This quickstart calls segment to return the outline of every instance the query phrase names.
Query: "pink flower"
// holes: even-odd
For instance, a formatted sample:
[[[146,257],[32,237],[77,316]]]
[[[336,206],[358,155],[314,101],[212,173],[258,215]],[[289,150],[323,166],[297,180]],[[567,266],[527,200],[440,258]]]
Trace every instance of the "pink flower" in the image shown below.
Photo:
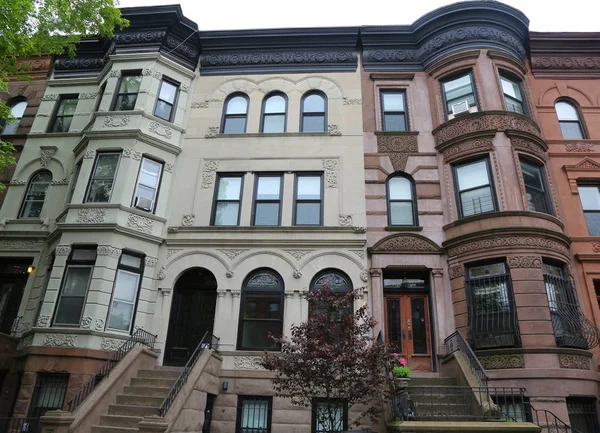
[[[407,364],[407,362],[405,358],[401,358],[400,361],[399,361],[402,366],[406,366]]]

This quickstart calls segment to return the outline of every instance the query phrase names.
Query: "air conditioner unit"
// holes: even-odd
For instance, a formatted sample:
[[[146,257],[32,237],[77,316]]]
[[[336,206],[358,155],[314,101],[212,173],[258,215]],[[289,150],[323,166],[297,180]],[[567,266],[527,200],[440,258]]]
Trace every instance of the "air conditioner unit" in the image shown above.
[[[141,197],[136,197],[134,206],[139,209],[141,209],[147,211],[152,211],[153,205],[153,200]]]
[[[452,112],[454,116],[461,114],[470,112],[469,111],[469,104],[467,100],[465,100],[458,103],[452,105]]]

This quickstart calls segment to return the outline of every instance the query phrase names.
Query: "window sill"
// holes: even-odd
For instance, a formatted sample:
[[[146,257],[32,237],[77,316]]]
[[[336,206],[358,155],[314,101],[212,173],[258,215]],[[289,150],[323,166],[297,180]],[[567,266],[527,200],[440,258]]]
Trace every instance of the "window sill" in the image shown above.
[[[420,226],[389,226],[385,227],[386,232],[387,231],[391,231],[396,232],[396,231],[400,232],[405,231],[422,231],[424,227]]]
[[[493,211],[491,212],[486,212],[471,216],[461,218],[442,227],[443,230],[446,231],[451,228],[455,227],[475,221],[491,218],[496,218],[510,216],[520,216],[535,217],[547,220],[552,222],[564,230],[564,224],[557,218],[549,214],[539,212],[525,211]]]
[[[406,136],[419,135],[419,131],[376,131],[374,132],[376,136]]]
[[[217,133],[215,138],[240,138],[244,137],[248,138],[252,137],[254,138],[277,137],[318,137],[333,136],[328,132],[285,132],[281,133],[249,133],[233,134]]]

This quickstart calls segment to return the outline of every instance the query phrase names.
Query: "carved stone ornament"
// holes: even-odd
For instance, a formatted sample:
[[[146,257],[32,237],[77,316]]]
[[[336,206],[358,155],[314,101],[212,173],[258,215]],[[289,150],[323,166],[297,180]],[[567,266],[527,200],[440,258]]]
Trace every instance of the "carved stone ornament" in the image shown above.
[[[220,298],[224,298],[226,296],[227,292],[227,290],[225,289],[217,289],[217,296]]]
[[[174,255],[184,250],[182,249],[168,249],[167,251],[166,258],[167,260]]]
[[[592,242],[592,249],[594,253],[600,253],[600,242]]]
[[[25,186],[27,182],[26,181],[13,178],[9,183],[10,186]]]
[[[82,318],[81,324],[81,328],[99,331],[103,331],[104,329],[105,323],[104,319],[90,317],[88,316],[87,316]]]
[[[233,278],[234,274],[234,272],[232,271],[227,271],[226,273],[226,277],[229,278]]]
[[[209,128],[208,126],[205,136],[206,139],[216,138],[218,136],[220,128],[216,126],[210,126]]]
[[[163,280],[166,276],[166,266],[162,266],[159,271],[158,276],[157,275],[158,280]]]
[[[114,36],[114,40],[116,44],[123,45],[136,44],[141,44],[155,42],[161,42],[166,34],[166,30],[147,30],[145,31],[127,31],[116,33]]]
[[[150,123],[149,127],[149,131],[159,136],[163,137],[167,139],[171,139],[172,135],[172,131],[170,127],[166,126],[161,123],[155,121]]]
[[[102,338],[101,343],[101,350],[109,352],[114,352],[118,350],[119,348],[124,342],[123,340],[107,338]]]
[[[25,250],[30,251],[39,249],[42,245],[36,241],[30,240],[0,240],[0,250]]]
[[[364,250],[350,250],[351,252],[355,254],[362,259],[365,259],[365,254]]]
[[[540,156],[544,155],[546,150],[540,146],[540,144],[531,140],[526,139],[519,137],[511,137],[511,142],[513,147],[520,150],[533,153]]]
[[[51,181],[51,185],[56,186],[65,186],[69,185],[69,180],[65,178],[66,179],[62,179],[56,180]]]
[[[418,143],[416,134],[404,134],[402,135],[378,135],[377,138],[378,153],[385,154],[389,157],[395,171],[405,171],[408,156],[413,153],[418,153]]]
[[[404,234],[402,233],[389,236],[379,241],[373,246],[372,251],[379,253],[383,252],[406,253],[441,253],[441,249],[432,241],[424,237],[412,234]]]
[[[121,127],[125,126],[129,124],[131,119],[131,116],[127,115],[116,115],[112,116],[108,116],[104,117],[104,121],[103,124],[108,127]]]
[[[345,96],[343,99],[343,105],[360,105],[362,104],[362,100],[360,99],[347,99]]]
[[[340,130],[338,125],[328,125],[328,132],[330,136],[341,136],[342,134]]]
[[[34,337],[33,335],[29,335],[22,340],[21,345],[22,348],[26,348],[32,346]]]
[[[76,221],[78,223],[94,223],[96,224],[105,222],[106,209],[89,208],[81,208],[78,209]]]
[[[309,254],[314,250],[283,250],[286,252],[291,255],[298,261],[299,261],[305,256],[308,254]]]
[[[234,356],[234,369],[239,370],[265,370],[261,365],[261,356]]]
[[[79,100],[83,100],[96,99],[96,97],[100,94],[97,92],[93,92],[91,93],[80,93],[78,98]]]
[[[139,232],[147,234],[152,234],[154,221],[151,219],[144,217],[138,215],[130,214],[127,220],[126,225],[127,227]]]
[[[360,279],[364,282],[368,282],[369,278],[369,270],[367,269],[363,269],[360,273]]]
[[[191,107],[192,109],[207,108],[209,107],[209,100],[204,100],[206,101],[198,102],[192,102]]]
[[[471,252],[488,250],[492,248],[528,247],[537,249],[541,248],[549,250],[557,251],[566,255],[569,254],[568,249],[563,245],[554,240],[541,237],[527,236],[528,237],[508,236],[469,242],[449,249],[448,256],[454,256]]]
[[[216,176],[216,171],[219,165],[219,161],[215,160],[206,160],[204,163],[203,170],[201,188],[206,189],[210,188],[213,186]]]
[[[449,162],[462,157],[479,152],[493,149],[493,144],[491,138],[480,138],[463,141],[444,150],[442,153],[445,162]]]
[[[338,68],[346,66],[350,69],[354,70],[357,63],[357,56],[353,48],[348,50],[290,51],[284,51],[273,52],[265,51],[236,53],[210,54],[201,55],[200,60],[200,66],[206,70],[223,68],[228,69],[232,67],[238,68],[245,67],[244,69],[260,68],[271,66],[284,68],[293,65],[311,67],[330,67],[338,64]]]
[[[542,260],[541,256],[508,256],[507,259],[508,266],[511,268],[542,268]]]
[[[323,159],[322,163],[325,170],[325,185],[329,188],[338,188],[338,169],[339,161],[336,159]]]
[[[47,94],[42,97],[42,101],[57,101],[59,97],[59,95],[57,94]]]
[[[534,69],[549,70],[561,70],[572,71],[576,70],[583,71],[591,71],[600,69],[600,56],[543,56],[537,57],[532,57],[532,66]]]
[[[166,163],[165,166],[165,171],[169,173],[172,173],[174,166],[174,164],[172,163]]]
[[[233,260],[240,255],[249,250],[247,249],[218,249],[216,250],[220,252],[226,256],[231,260]]]
[[[141,160],[142,156],[142,153],[134,150],[133,152],[132,150],[132,155],[131,153],[133,159],[138,161]]]
[[[183,216],[181,224],[183,226],[192,226],[194,223],[195,218],[195,214],[189,214]]]
[[[525,368],[524,355],[522,354],[506,354],[502,355],[483,356],[479,358],[482,365],[485,369],[493,370],[494,369],[504,369]]]
[[[565,145],[565,148],[567,152],[583,152],[581,153],[589,152],[593,152],[595,151],[595,147],[593,143],[569,143]]]
[[[42,168],[47,168],[49,163],[50,162],[52,157],[55,153],[56,152],[56,148],[50,149],[42,149],[44,148],[40,149],[41,153],[40,160],[40,164]]]
[[[95,156],[96,151],[92,149],[90,149],[86,151],[83,156],[84,159],[93,159]]]
[[[300,270],[296,269],[295,268],[293,272],[293,276],[295,279],[299,279],[302,278],[302,272]]]
[[[366,233],[367,229],[366,227],[362,226],[352,226],[352,229],[354,233],[358,234],[362,234]]]
[[[172,34],[167,35],[166,44],[170,49],[171,53],[173,51],[177,53],[190,59],[196,60],[198,55],[198,51],[195,47],[190,44],[185,43],[185,41],[173,36]]]
[[[590,358],[584,356],[571,354],[559,354],[559,364],[561,368],[576,369],[587,370],[591,370],[590,362]]]
[[[183,92],[188,92],[189,88],[189,86],[185,84],[181,84],[180,86],[180,90]]]
[[[43,346],[60,347],[75,347],[76,342],[77,338],[77,335],[61,334],[46,334],[43,342]]]
[[[154,268],[158,263],[158,258],[150,257],[146,257],[145,260],[145,264],[147,267]]]
[[[162,75],[159,71],[152,69],[146,68],[142,70],[142,75],[145,76],[151,76],[157,79],[161,79]]]
[[[122,250],[108,245],[99,245],[97,248],[97,255],[100,256],[108,256],[113,258],[118,259],[121,255]]]
[[[241,296],[241,290],[230,290],[232,297],[236,298]]]
[[[339,225],[344,227],[351,226],[352,226],[353,222],[353,218],[351,214],[339,214],[338,221]]]
[[[50,316],[48,315],[40,315],[37,320],[35,326],[38,327],[47,327],[49,326]]]
[[[459,278],[464,276],[464,267],[461,263],[461,265],[456,265],[449,268],[449,272],[450,278],[451,279]]]
[[[109,75],[110,78],[119,78],[121,75],[121,71],[117,69],[113,70],[112,69]],[[115,36],[116,38],[116,35]]]

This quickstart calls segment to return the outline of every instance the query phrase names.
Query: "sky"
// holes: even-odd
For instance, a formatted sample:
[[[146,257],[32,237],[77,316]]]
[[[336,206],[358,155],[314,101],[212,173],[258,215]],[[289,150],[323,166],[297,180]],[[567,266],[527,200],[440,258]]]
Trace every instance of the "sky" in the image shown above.
[[[180,3],[185,16],[198,24],[200,30],[215,30],[298,27],[321,27],[372,25],[399,25],[410,24],[420,17],[436,8],[456,2],[455,0],[327,0],[196,0],[120,0],[120,7],[143,6],[151,6]],[[591,31],[600,32],[600,0],[504,0],[503,2],[521,10],[530,20],[530,31]]]

